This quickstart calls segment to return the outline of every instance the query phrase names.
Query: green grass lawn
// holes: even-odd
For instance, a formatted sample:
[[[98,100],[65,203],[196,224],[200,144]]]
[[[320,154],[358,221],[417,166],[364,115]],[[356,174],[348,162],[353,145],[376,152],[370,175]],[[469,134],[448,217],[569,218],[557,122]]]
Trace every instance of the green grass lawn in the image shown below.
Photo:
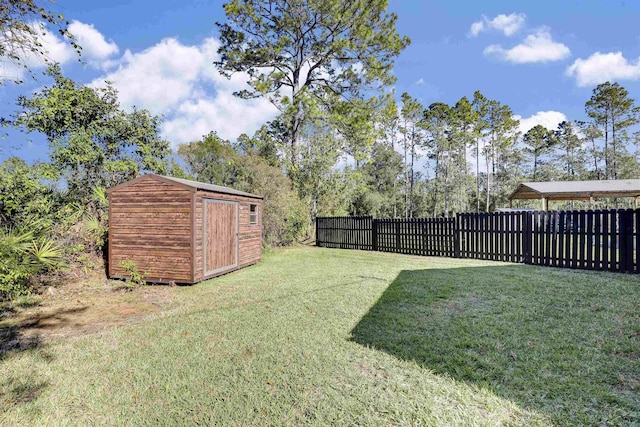
[[[627,425],[640,423],[640,278],[628,275],[574,271],[501,263],[314,248],[298,248],[268,253],[260,264],[195,286],[177,288],[173,303],[149,320],[87,336],[61,340],[28,350],[0,355],[0,425],[131,424],[172,425],[466,425]]]

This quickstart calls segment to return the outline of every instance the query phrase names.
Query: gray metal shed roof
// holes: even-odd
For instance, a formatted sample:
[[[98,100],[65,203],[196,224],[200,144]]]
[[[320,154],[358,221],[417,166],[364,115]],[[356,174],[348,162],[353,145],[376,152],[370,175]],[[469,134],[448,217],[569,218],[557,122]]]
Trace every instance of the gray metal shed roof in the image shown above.
[[[567,181],[533,182],[523,183],[519,185],[513,193],[509,196],[509,200],[520,199],[540,199],[544,197],[549,200],[588,200],[592,198],[633,197],[640,197],[640,179],[629,179],[627,180],[604,180],[582,181]]]
[[[171,177],[158,175],[162,178],[184,185],[197,189],[221,193],[263,199],[263,197],[249,193],[223,186],[195,181],[178,178]]]

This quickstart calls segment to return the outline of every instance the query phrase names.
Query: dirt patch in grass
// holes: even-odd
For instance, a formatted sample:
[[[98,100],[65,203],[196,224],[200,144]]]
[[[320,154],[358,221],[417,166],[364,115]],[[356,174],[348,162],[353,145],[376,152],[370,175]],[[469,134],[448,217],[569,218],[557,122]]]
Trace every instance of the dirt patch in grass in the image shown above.
[[[0,351],[31,348],[55,338],[79,336],[94,333],[112,327],[138,321],[159,311],[163,306],[172,301],[176,289],[169,286],[155,285],[141,286],[131,289],[125,287],[119,282],[110,282],[103,277],[96,276],[55,287],[44,288],[38,296],[30,298],[26,304],[5,305],[0,312]]]

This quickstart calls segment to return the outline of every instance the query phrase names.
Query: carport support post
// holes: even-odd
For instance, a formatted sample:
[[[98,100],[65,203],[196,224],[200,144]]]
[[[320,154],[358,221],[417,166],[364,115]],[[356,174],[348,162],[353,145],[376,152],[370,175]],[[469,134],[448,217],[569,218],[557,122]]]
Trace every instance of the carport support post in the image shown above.
[[[541,200],[542,204],[542,209],[543,211],[547,211],[548,209],[548,199],[544,197],[543,196]]]

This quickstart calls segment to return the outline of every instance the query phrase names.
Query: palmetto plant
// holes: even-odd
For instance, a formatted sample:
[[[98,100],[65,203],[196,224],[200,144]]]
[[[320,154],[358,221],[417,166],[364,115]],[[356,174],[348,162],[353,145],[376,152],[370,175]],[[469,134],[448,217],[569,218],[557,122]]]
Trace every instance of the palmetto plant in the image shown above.
[[[47,238],[40,238],[39,240],[31,241],[25,252],[29,255],[33,264],[45,268],[58,268],[62,266],[63,249],[52,240]]]
[[[40,272],[64,267],[63,258],[63,249],[47,236],[50,231],[49,226],[37,220],[29,222],[18,228],[14,227],[0,228],[0,299],[10,298],[30,292],[27,284],[33,276]]]
[[[105,211],[108,206],[108,199],[107,192],[105,188],[100,186],[94,186],[92,190],[92,199],[95,203],[97,208]]]
[[[85,238],[92,243],[95,247],[100,249],[104,246],[107,235],[108,230],[106,225],[97,215],[91,214],[87,214],[83,219],[82,223],[86,234]]]

